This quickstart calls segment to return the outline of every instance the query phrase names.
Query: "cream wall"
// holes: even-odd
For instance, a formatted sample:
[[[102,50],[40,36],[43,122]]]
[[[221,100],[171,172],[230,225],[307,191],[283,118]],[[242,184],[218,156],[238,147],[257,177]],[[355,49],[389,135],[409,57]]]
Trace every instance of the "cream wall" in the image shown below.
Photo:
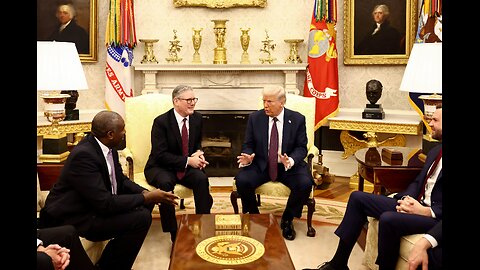
[[[263,56],[259,51],[262,46],[261,41],[265,39],[265,29],[268,29],[269,36],[278,45],[272,55],[277,58],[276,63],[283,63],[289,52],[288,45],[282,40],[290,38],[301,38],[307,41],[309,26],[313,9],[313,0],[297,0],[293,1],[277,0],[268,0],[266,8],[246,8],[214,9],[194,7],[173,8],[173,0],[136,0],[134,5],[136,22],[137,39],[146,38],[153,38],[161,40],[154,47],[155,57],[162,63],[166,63],[169,41],[173,39],[173,29],[175,29],[183,47],[179,55],[183,58],[182,63],[190,63],[194,51],[191,40],[192,27],[198,28],[203,27],[202,35],[203,39],[200,51],[203,63],[212,63],[215,45],[212,19],[228,19],[226,37],[227,59],[228,63],[239,63],[242,51],[239,39],[241,27],[250,27],[251,42],[248,50],[252,63],[259,63],[258,58]],[[364,108],[367,101],[365,95],[365,85],[368,80],[373,79],[381,80],[384,88],[382,97],[379,101],[386,110],[412,110],[408,102],[408,94],[398,90],[403,74],[405,65],[355,66],[343,66],[343,0],[337,0],[338,8],[337,37],[337,46],[339,61],[339,78],[340,108]],[[98,63],[83,63],[89,87],[87,91],[80,91],[80,95],[77,105],[81,112],[94,111],[104,109],[104,88],[105,84],[104,73],[106,54],[104,45],[105,39],[105,30],[109,1],[97,1],[98,19]],[[139,96],[142,89],[143,75],[137,70],[134,75],[134,93]],[[144,53],[144,45],[140,42],[134,51],[135,57],[135,62],[140,62]],[[306,42],[299,47],[299,53],[303,61],[307,61]],[[40,115],[43,110],[43,101],[37,97],[37,110]]]

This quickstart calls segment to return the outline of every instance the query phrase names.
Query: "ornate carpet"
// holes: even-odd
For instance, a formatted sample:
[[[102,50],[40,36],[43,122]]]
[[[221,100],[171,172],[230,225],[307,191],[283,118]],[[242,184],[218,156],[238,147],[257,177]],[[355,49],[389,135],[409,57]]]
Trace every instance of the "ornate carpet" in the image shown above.
[[[346,203],[315,198],[316,205],[314,214],[313,215],[313,221],[330,223],[333,224],[338,225],[342,219],[345,211]],[[261,198],[261,205],[259,209],[261,213],[272,213],[280,218],[284,210],[287,199],[287,197],[274,197],[262,195]],[[230,201],[230,193],[221,193],[213,192],[212,194],[214,202],[211,212],[214,213],[234,213],[234,211]],[[195,214],[193,198],[187,198],[185,201],[185,209],[182,210],[177,207],[176,212],[177,215],[186,214]],[[307,214],[307,207],[304,206],[302,217],[301,219],[306,220]],[[241,213],[241,200],[238,198],[238,204]]]

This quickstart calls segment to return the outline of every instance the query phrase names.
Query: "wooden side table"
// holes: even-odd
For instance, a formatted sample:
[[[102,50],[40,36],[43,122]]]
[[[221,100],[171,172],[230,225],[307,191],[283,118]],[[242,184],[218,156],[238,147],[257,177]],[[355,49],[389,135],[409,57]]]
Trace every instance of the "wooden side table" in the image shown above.
[[[392,164],[387,162],[381,155],[383,147],[373,147],[369,148],[364,148],[355,152],[355,157],[358,163],[358,173],[359,177],[358,186],[358,190],[363,191],[364,184],[364,180],[366,180],[374,185],[373,194],[381,194],[386,191],[389,193],[397,192],[405,189],[415,178],[422,169],[423,167],[423,162],[417,157],[421,153],[421,149],[404,147],[388,147],[402,152],[403,160],[400,162]]]
[[[52,188],[54,184],[57,180],[64,165],[63,163],[37,163],[37,171],[39,179],[40,187],[41,190],[49,190]]]

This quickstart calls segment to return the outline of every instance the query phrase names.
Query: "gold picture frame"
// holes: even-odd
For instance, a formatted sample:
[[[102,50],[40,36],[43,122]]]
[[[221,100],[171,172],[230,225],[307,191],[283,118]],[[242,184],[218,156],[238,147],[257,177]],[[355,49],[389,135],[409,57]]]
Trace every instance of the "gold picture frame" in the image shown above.
[[[267,0],[173,0],[174,7],[197,7],[218,8],[222,8],[243,7],[266,7],[267,3]]]
[[[415,37],[417,25],[417,8],[418,10],[417,0],[386,0],[382,1],[376,0],[344,0],[344,65],[394,65],[407,64],[408,60]],[[361,51],[361,43],[366,36],[371,35],[374,25],[372,14],[374,7],[379,4],[384,4],[388,6],[390,11],[389,19],[391,27],[396,29],[401,34],[397,52],[380,53],[376,53]]]
[[[87,32],[88,38],[88,49],[81,53],[79,55],[81,62],[93,63],[98,61],[98,55],[97,40],[98,36],[97,11],[97,0],[73,0],[72,3],[76,11],[75,20],[76,24]],[[52,34],[58,26],[58,21],[55,14],[56,14],[58,0],[37,0],[37,40],[44,41],[52,40]],[[71,40],[62,40],[66,42]]]

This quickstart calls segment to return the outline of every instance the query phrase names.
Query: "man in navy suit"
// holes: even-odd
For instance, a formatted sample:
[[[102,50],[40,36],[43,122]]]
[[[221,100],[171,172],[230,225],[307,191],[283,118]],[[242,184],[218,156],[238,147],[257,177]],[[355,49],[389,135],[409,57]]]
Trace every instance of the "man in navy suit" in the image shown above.
[[[87,136],[75,146],[67,159],[59,177],[46,198],[45,205],[40,212],[39,228],[45,228],[69,224],[74,226],[79,235],[91,241],[99,241],[110,240],[106,246],[97,264],[101,269],[130,270],[149,230],[152,220],[151,211],[156,203],[177,205],[178,196],[158,189],[148,191],[131,180],[123,174],[116,148],[123,140],[125,133],[125,124],[123,119],[118,113],[111,111],[101,111],[92,120],[91,134]]]
[[[203,169],[208,165],[201,147],[202,129],[202,115],[194,110],[198,99],[190,86],[178,85],[172,92],[173,108],[154,119],[151,131],[151,151],[145,167],[144,173],[148,183],[165,191],[172,191],[177,183],[193,189],[196,214],[209,214],[213,203],[213,199],[209,191],[209,183],[208,178]],[[164,232],[170,232],[172,243],[175,242],[177,227],[174,205],[160,204],[159,208],[162,227]],[[185,123],[185,130],[186,142],[182,143],[182,131]]]
[[[280,86],[266,86],[262,91],[264,108],[249,115],[245,138],[242,148],[242,152],[237,158],[241,169],[235,177],[237,190],[241,198],[243,212],[252,214],[259,213],[254,190],[259,186],[271,180],[283,183],[291,190],[281,221],[282,234],[285,239],[294,240],[296,235],[293,225],[293,217],[301,218],[303,206],[308,199],[313,183],[313,178],[308,169],[307,164],[304,160],[307,154],[306,116],[283,107],[287,101],[284,88]],[[277,133],[278,145],[278,150],[270,155],[273,157],[273,162],[269,164],[269,152],[272,132]],[[275,124],[276,131],[271,130]]]
[[[335,232],[340,239],[335,255],[330,261],[321,265],[318,269],[327,270],[341,270],[348,269],[347,265],[350,254],[367,220],[367,215],[379,219],[378,246],[378,256],[376,262],[381,270],[394,269],[399,255],[400,241],[401,236],[413,234],[425,233],[442,221],[443,189],[442,158],[442,145],[440,144],[429,151],[425,164],[422,170],[412,183],[403,191],[395,194],[393,198],[385,196],[358,191],[351,192],[344,217]],[[432,137],[437,140],[442,140],[442,108],[438,106],[429,125],[432,130]]]

